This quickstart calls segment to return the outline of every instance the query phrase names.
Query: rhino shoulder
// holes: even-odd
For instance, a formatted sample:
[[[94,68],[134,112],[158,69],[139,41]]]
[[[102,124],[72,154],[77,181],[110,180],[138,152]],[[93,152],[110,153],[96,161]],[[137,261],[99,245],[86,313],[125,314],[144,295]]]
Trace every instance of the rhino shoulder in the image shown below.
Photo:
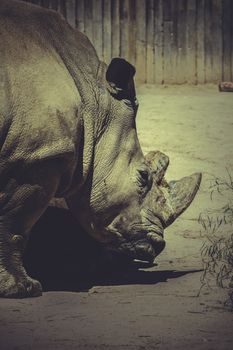
[[[70,27],[57,13],[26,3],[16,1],[0,0],[0,28],[1,32],[0,53],[0,73],[1,77],[0,94],[0,139],[1,157],[14,162],[20,160],[27,162],[75,154],[77,146],[80,119],[78,114],[78,110],[81,99],[73,78],[68,71],[65,64],[54,46],[54,39],[59,40],[59,26]],[[48,29],[53,32],[48,35]]]
[[[75,110],[68,113],[73,113],[73,120],[72,124],[69,119],[58,111],[48,116],[47,124],[43,123],[39,126],[37,124],[33,126],[33,121],[28,118],[23,121],[16,117],[7,118],[6,123],[1,123],[0,136],[0,158],[1,164],[5,164],[6,167],[10,167],[15,164],[27,165],[41,161],[56,159],[62,159],[70,162],[71,161],[75,163],[78,158],[79,146],[82,135],[82,124],[79,118],[74,119],[75,117]]]

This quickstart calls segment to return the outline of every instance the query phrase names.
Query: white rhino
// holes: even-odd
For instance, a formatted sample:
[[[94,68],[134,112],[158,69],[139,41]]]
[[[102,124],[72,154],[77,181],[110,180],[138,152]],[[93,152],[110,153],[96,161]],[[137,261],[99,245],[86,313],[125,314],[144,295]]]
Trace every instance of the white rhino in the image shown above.
[[[40,283],[28,276],[22,265],[22,255],[31,228],[43,213],[53,197],[64,198],[69,208],[87,233],[110,249],[123,252],[133,259],[152,261],[164,248],[163,230],[169,225],[186,209],[193,199],[199,187],[202,174],[198,173],[167,184],[164,179],[164,174],[168,164],[168,157],[159,152],[151,152],[145,157],[138,142],[135,119],[138,107],[133,80],[135,68],[123,59],[115,58],[108,67],[98,59],[95,50],[86,36],[73,28],[57,13],[28,3],[5,0],[1,0],[0,5],[0,297],[23,297],[40,295],[42,290]]]

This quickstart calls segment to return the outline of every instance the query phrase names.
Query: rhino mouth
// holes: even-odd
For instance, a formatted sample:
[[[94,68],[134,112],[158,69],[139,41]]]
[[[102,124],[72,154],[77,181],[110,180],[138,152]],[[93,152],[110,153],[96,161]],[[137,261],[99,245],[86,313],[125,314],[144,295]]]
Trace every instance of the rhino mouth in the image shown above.
[[[163,237],[163,232],[156,232],[153,230],[146,232],[146,230],[142,230],[140,233],[132,234],[133,238],[129,239],[123,238],[121,242],[115,246],[108,247],[109,250],[116,251],[134,260],[134,259],[144,261],[151,263],[153,262],[157,255],[159,255],[165,247],[165,241]]]
[[[153,232],[153,233],[149,232],[146,237],[142,240],[135,242],[134,246],[135,254],[134,259],[145,261],[152,263],[156,257],[160,254],[165,247],[165,241],[162,235]]]

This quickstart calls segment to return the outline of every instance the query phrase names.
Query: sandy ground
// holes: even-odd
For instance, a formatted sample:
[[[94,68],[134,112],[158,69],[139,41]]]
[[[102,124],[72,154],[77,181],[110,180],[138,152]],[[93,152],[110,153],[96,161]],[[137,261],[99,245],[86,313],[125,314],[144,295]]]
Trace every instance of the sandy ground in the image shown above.
[[[0,300],[0,350],[15,349],[21,350],[34,349],[141,349],[191,349],[225,350],[233,348],[233,313],[223,308],[223,302],[227,296],[227,291],[215,287],[211,289],[203,288],[199,296],[202,264],[200,250],[205,238],[197,221],[199,213],[207,209],[221,207],[227,200],[226,196],[217,197],[210,201],[210,181],[213,176],[226,176],[226,167],[233,169],[232,146],[233,124],[233,93],[219,93],[215,86],[195,87],[165,87],[143,86],[138,91],[138,98],[140,102],[140,108],[137,119],[139,138],[144,152],[157,149],[169,155],[171,163],[167,173],[167,179],[175,179],[200,170],[204,175],[200,190],[192,205],[166,232],[167,247],[157,260],[158,265],[148,269],[133,269],[120,277],[94,283],[85,291],[77,292],[59,290],[46,292],[40,298],[24,300]]]

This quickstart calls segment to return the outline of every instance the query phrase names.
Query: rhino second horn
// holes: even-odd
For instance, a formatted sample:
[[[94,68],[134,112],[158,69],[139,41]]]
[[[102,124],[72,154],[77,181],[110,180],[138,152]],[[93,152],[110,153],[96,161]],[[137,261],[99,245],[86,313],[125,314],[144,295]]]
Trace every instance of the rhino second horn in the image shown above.
[[[169,182],[168,187],[167,196],[167,204],[169,208],[167,212],[166,218],[164,218],[165,227],[167,227],[179,216],[187,209],[193,200],[199,188],[201,182],[202,174],[200,173],[196,173],[183,178],[177,181],[173,181]]]
[[[163,153],[159,151],[150,151],[145,157],[148,163],[150,168],[151,168],[154,181],[158,184],[160,184],[164,177],[164,176],[169,164],[169,157]]]

